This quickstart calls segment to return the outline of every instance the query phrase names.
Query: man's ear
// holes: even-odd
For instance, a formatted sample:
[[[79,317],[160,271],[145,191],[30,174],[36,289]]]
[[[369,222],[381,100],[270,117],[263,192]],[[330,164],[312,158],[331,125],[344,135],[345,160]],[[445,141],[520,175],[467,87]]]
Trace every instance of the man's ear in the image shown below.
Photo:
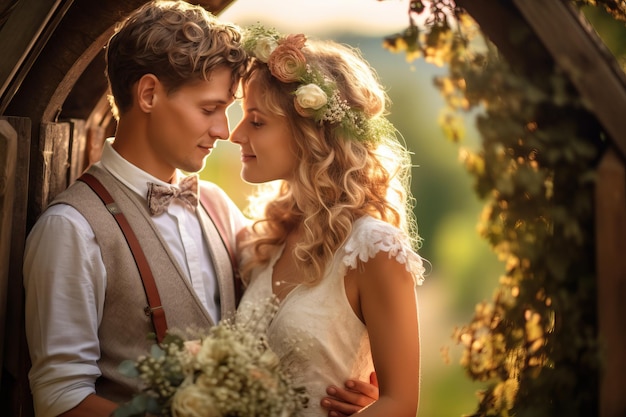
[[[136,85],[136,90],[138,105],[140,109],[144,112],[149,113],[151,112],[156,98],[156,94],[158,87],[160,83],[158,79],[155,75],[151,74],[144,74],[138,81]]]

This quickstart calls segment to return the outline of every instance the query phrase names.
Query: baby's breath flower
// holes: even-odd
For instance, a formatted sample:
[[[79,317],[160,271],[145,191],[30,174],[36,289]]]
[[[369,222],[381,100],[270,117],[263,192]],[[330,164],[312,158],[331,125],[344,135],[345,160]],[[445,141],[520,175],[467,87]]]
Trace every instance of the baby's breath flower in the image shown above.
[[[341,99],[338,91],[335,91],[331,97],[329,103],[324,112],[322,116],[321,120],[326,121],[332,124],[339,123],[349,115],[350,108],[346,101]]]

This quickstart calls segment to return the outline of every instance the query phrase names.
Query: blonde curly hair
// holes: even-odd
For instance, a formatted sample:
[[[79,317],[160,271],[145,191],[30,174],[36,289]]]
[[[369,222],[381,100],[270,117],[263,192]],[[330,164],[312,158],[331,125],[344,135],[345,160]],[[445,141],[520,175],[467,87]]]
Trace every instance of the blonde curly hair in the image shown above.
[[[215,68],[225,66],[231,69],[233,83],[237,83],[243,74],[248,62],[248,58],[240,43],[241,39],[241,30],[233,24],[220,22],[217,18],[201,6],[196,6],[184,1],[166,1],[160,0],[147,3],[133,12],[118,25],[106,48],[106,72],[111,94],[110,101],[114,115],[119,119],[119,115],[125,112],[132,106],[132,87],[144,74],[155,74],[167,88],[169,93],[186,84],[201,79],[207,79]]]
[[[410,154],[394,134],[381,138],[347,137],[330,122],[319,123],[298,113],[294,106],[293,94],[299,83],[284,83],[272,76],[267,65],[254,58],[243,80],[244,99],[247,85],[253,77],[261,91],[260,98],[270,111],[286,117],[295,145],[298,168],[292,180],[264,184],[250,200],[248,211],[256,220],[242,240],[240,248],[248,253],[242,269],[245,280],[255,266],[267,264],[274,253],[285,241],[288,234],[302,226],[303,237],[296,245],[294,252],[296,263],[306,282],[313,284],[322,279],[326,266],[351,232],[354,221],[367,214],[403,229],[416,246],[419,241],[409,186],[411,167]],[[334,83],[341,97],[351,108],[361,111],[369,118],[382,117],[387,111],[388,98],[379,81],[376,73],[354,48],[331,41],[308,40],[302,51],[308,63]]]

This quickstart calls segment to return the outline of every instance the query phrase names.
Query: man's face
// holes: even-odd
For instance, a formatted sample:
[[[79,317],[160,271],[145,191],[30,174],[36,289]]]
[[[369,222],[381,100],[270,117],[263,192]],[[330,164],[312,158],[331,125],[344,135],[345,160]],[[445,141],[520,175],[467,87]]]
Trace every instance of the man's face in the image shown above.
[[[221,67],[214,70],[207,81],[203,80],[184,85],[168,95],[164,85],[160,83],[156,85],[153,106],[148,123],[148,136],[149,146],[156,163],[157,172],[168,172],[178,169],[188,172],[196,172],[202,169],[217,139],[227,139],[229,135],[227,109],[234,101],[233,93],[234,89],[230,69],[225,67]]]

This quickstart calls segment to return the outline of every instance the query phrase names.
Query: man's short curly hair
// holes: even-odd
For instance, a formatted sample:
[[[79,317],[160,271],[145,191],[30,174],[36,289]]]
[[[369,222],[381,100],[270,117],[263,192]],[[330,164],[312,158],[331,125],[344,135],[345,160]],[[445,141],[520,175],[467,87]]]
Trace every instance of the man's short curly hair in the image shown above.
[[[112,96],[111,104],[116,117],[128,110],[132,104],[132,87],[144,74],[154,74],[167,88],[169,93],[187,83],[208,78],[213,70],[219,67],[230,67],[234,83],[238,82],[247,64],[247,56],[240,44],[241,36],[239,28],[233,24],[221,22],[212,14],[200,6],[192,5],[184,1],[157,1],[147,3],[132,13],[118,25],[114,34],[108,42],[106,56],[107,68],[106,72]]]

